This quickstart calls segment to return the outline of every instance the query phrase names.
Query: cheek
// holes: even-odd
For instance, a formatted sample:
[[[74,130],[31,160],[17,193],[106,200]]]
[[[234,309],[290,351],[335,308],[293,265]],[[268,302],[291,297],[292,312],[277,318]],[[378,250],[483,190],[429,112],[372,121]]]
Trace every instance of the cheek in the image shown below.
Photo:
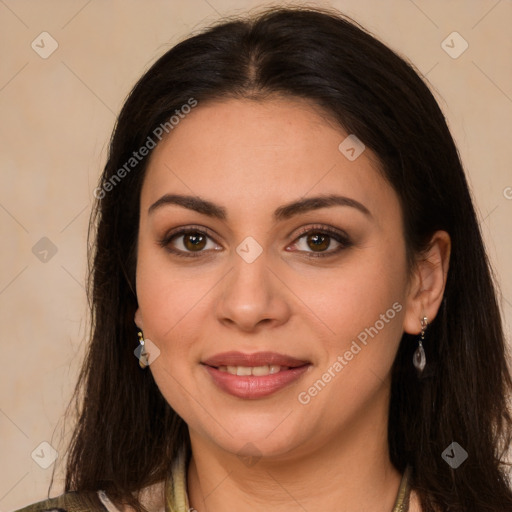
[[[186,270],[177,273],[161,255],[159,250],[144,247],[141,243],[137,266],[137,293],[139,306],[142,316],[145,337],[153,342],[160,349],[160,356],[150,365],[150,370],[158,387],[169,404],[180,416],[189,418],[191,406],[199,397],[193,382],[193,363],[200,359],[199,344],[201,327],[205,322],[199,318],[207,304],[204,300],[211,285],[204,277],[197,276],[193,279]]]
[[[152,338],[156,343],[166,344],[168,339],[174,339],[176,333],[182,332],[182,325],[187,322],[188,318],[202,309],[202,298],[205,297],[214,284],[214,280],[208,277],[208,273],[198,269],[182,269],[172,268],[169,262],[168,256],[165,251],[159,248],[152,247],[148,241],[141,238],[138,255],[137,268],[137,297],[143,320],[145,335]]]
[[[330,331],[342,336],[344,340],[351,339],[366,328],[371,326],[390,310],[388,315],[395,321],[397,306],[393,309],[393,304],[398,303],[403,306],[407,281],[404,251],[386,251],[384,247],[376,247],[373,249],[355,250],[347,259],[342,261],[339,266],[309,275],[295,276],[294,289],[299,289],[306,305],[323,320]]]
[[[366,249],[354,255],[354,259],[332,272],[326,274],[323,287],[304,283],[307,302],[329,328],[329,335],[323,339],[323,353],[317,375],[307,384],[312,386],[318,377],[333,383],[318,401],[316,406],[321,407],[335,397],[343,400],[346,410],[354,412],[371,400],[386,378],[393,363],[403,331],[402,327],[405,304],[407,276],[405,269],[405,251],[389,251],[376,247],[372,250]]]

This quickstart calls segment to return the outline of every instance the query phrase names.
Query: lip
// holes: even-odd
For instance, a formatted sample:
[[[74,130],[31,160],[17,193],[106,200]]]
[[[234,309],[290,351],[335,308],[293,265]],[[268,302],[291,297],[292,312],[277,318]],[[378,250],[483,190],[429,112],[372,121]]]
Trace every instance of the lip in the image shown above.
[[[246,399],[257,399],[267,397],[288,386],[300,378],[311,366],[310,362],[271,352],[260,352],[252,354],[246,354],[239,352],[226,352],[214,356],[201,363],[219,389],[235,397]],[[262,366],[264,365],[277,365],[289,368],[276,373],[263,376],[243,376],[235,375],[219,370],[218,366]]]
[[[203,361],[203,364],[211,367],[228,366],[251,366],[276,365],[294,368],[308,364],[309,361],[297,359],[289,356],[273,352],[259,352],[251,354],[247,354],[240,352],[232,351],[217,354]]]

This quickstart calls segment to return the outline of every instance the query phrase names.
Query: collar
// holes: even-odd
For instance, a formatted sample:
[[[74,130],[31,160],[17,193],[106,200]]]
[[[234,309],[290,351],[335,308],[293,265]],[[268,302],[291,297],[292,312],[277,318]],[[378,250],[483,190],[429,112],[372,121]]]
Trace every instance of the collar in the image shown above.
[[[141,493],[141,501],[146,508],[151,512],[196,512],[190,506],[187,493],[186,470],[187,472],[187,460],[185,449],[181,449],[173,462],[169,476],[164,483],[156,484],[153,486],[144,488]],[[410,486],[410,480],[412,469],[408,464],[403,475],[392,512],[408,512],[409,508]],[[98,491],[98,495],[100,499],[109,512],[120,512],[109,499],[104,491]],[[151,495],[159,494],[161,496],[163,491],[164,496],[164,500],[151,501]]]

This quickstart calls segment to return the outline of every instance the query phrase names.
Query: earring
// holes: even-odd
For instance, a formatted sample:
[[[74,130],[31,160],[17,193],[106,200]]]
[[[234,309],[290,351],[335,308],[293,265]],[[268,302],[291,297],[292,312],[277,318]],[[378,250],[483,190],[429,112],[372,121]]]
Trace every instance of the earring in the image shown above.
[[[426,357],[422,342],[424,341],[425,332],[428,325],[428,321],[425,315],[421,320],[421,325],[422,329],[420,334],[420,338],[418,343],[418,347],[414,353],[413,358],[413,364],[416,369],[418,373],[418,376],[421,375],[426,365]]]
[[[143,335],[144,334],[140,331],[139,330],[138,335],[140,345],[137,350],[137,352],[139,352],[138,358],[139,360],[139,364],[142,369],[145,369],[149,364],[148,355],[145,349],[145,341]]]

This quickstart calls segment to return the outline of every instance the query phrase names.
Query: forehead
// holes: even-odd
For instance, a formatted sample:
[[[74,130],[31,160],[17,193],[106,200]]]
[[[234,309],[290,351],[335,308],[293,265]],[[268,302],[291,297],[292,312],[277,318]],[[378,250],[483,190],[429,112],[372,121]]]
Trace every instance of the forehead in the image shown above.
[[[367,148],[353,161],[338,148],[349,135],[325,115],[321,109],[304,100],[276,99],[261,101],[230,99],[198,105],[175,126],[168,136],[156,147],[151,156],[143,186],[142,203],[156,200],[164,193],[179,193],[194,194],[226,204],[236,202],[237,207],[259,204],[264,207],[309,195],[341,193],[361,202],[384,206],[391,201],[397,201],[394,193],[379,171],[377,157]]]

